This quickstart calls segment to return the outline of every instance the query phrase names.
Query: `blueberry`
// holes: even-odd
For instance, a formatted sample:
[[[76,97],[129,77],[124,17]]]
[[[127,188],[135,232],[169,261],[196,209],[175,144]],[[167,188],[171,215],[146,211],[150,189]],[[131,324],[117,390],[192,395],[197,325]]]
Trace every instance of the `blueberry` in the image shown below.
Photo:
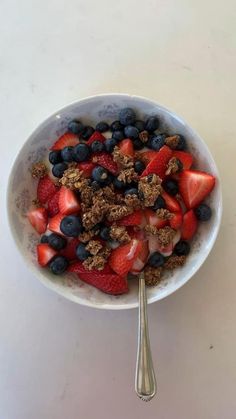
[[[149,132],[153,132],[158,128],[159,124],[159,120],[156,116],[153,116],[149,117],[146,121],[145,126],[145,130],[147,130]]]
[[[151,136],[148,141],[147,144],[148,147],[156,151],[159,151],[162,146],[164,146],[165,142],[165,134],[155,134]]]
[[[166,204],[164,198],[160,195],[159,195],[155,202],[153,207],[152,207],[155,211],[162,208],[165,208]]]
[[[140,139],[138,138],[133,140],[133,145],[135,150],[141,150],[144,146],[144,145]]]
[[[133,109],[127,107],[122,109],[119,114],[119,119],[120,123],[126,126],[128,125],[132,125],[135,121],[136,117],[135,113]]]
[[[60,163],[58,163],[53,166],[52,170],[52,174],[56,177],[60,178],[62,177],[64,172],[68,167],[68,165],[64,162]]]
[[[106,139],[105,143],[103,144],[105,144],[105,148],[107,152],[112,153],[112,152],[114,149],[114,148],[117,144],[117,140],[114,138],[108,138],[110,139]]]
[[[92,176],[93,180],[97,181],[98,183],[102,184],[106,183],[108,177],[108,173],[107,170],[100,166],[96,166],[93,170],[92,172]]]
[[[79,144],[75,146],[73,152],[74,156],[74,160],[77,162],[81,162],[85,161],[89,158],[90,154],[90,148],[88,145],[84,144]]]
[[[150,257],[148,261],[148,264],[153,267],[157,268],[163,265],[165,261],[165,259],[163,255],[158,252],[154,252]]]
[[[175,196],[178,192],[179,191],[178,182],[174,180],[169,179],[164,182],[163,186],[166,192],[173,196]]]
[[[82,133],[84,129],[84,125],[79,121],[75,120],[71,121],[70,121],[68,125],[68,131],[69,131],[77,135]]]
[[[115,130],[117,131],[113,131],[112,135],[112,139],[113,138],[118,141],[120,141],[124,139],[125,138],[124,134],[122,130]]]
[[[93,127],[89,126],[85,126],[83,131],[82,133],[82,137],[84,140],[88,140],[94,132],[95,131]]]
[[[100,230],[100,237],[101,239],[106,241],[110,239],[110,227],[106,226],[102,226]]]
[[[195,210],[195,214],[198,220],[203,221],[207,221],[211,218],[212,214],[212,210],[211,209],[208,205],[204,204],[200,204]]]
[[[141,132],[145,130],[145,125],[144,121],[138,120],[136,120],[134,124],[134,126],[139,130],[137,131]]]
[[[96,125],[95,129],[97,129],[95,130],[101,133],[105,132],[109,130],[109,126],[108,123],[104,122],[106,121],[101,121]]]
[[[139,134],[139,130],[136,127],[129,125],[125,127],[124,130],[125,137],[128,138],[134,139],[138,138]]]
[[[60,228],[62,233],[69,237],[76,237],[81,233],[83,229],[82,225],[81,220],[78,216],[72,215],[70,215],[63,218],[60,224]]]
[[[42,235],[40,239],[40,243],[48,243],[48,236],[46,235]]]
[[[120,123],[121,122],[117,120],[113,122],[110,127],[111,131],[115,131],[119,130],[117,131],[123,130],[124,126]]]
[[[48,236],[48,242],[51,247],[56,250],[60,250],[66,247],[67,242],[65,238],[55,233],[53,233]]]
[[[104,144],[101,142],[97,140],[96,140],[91,144],[91,148],[92,152],[96,153],[98,152],[102,152],[104,149]]]
[[[58,275],[64,273],[67,268],[69,264],[68,260],[63,256],[56,256],[50,263],[49,265],[50,269],[51,270],[53,274]]]
[[[141,160],[137,160],[134,164],[134,168],[136,172],[136,173],[140,174],[144,171],[145,167],[144,161],[143,163]]]
[[[114,178],[113,183],[114,187],[118,189],[124,189],[126,185],[125,183],[117,178]]]
[[[190,246],[188,242],[183,240],[181,240],[175,245],[174,249],[174,253],[179,256],[186,255],[188,255],[190,251]]]
[[[79,260],[84,261],[89,257],[91,256],[91,253],[86,249],[86,245],[82,243],[81,243],[77,246],[76,251],[76,255]]]
[[[126,189],[124,193],[126,195],[137,195],[138,197],[138,189],[136,188],[128,188],[130,189]]]
[[[185,150],[187,148],[186,141],[185,137],[182,135],[177,135],[179,136],[179,140],[178,144],[176,148],[176,150]]]
[[[92,181],[90,186],[92,187],[93,191],[99,190],[101,188],[100,184],[96,181]]]
[[[58,163],[62,162],[61,150],[54,150],[49,153],[49,162],[54,165]]]
[[[61,151],[61,153],[62,159],[66,162],[72,162],[74,158],[73,151],[74,147],[70,146],[66,146],[68,147],[64,147]]]

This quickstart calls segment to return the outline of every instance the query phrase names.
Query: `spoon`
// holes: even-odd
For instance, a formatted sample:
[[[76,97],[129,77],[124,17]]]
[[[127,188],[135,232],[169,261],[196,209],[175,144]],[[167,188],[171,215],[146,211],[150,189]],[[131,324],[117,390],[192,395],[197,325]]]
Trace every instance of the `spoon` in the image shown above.
[[[139,315],[138,338],[137,360],[136,365],[135,390],[139,398],[145,401],[149,401],[155,396],[156,392],[156,380],[153,365],[150,344],[148,327],[147,306],[146,288],[145,283],[144,273],[142,272],[139,276]]]

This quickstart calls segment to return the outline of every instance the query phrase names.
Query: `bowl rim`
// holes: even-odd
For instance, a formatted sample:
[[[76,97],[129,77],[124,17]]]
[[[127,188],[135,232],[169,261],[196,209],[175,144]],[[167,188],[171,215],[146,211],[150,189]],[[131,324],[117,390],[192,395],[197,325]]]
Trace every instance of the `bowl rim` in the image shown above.
[[[103,98],[108,96],[116,98],[120,97],[124,98],[132,98],[140,100],[161,108],[166,113],[175,117],[183,124],[187,126],[191,134],[198,139],[200,143],[204,146],[210,158],[211,158],[217,180],[219,199],[217,210],[217,216],[211,238],[207,250],[202,257],[198,259],[194,267],[188,274],[186,274],[184,279],[179,281],[173,288],[165,288],[159,296],[148,297],[148,304],[151,304],[157,301],[165,298],[175,292],[191,279],[200,268],[206,260],[212,249],[215,243],[219,230],[221,224],[223,207],[222,200],[222,194],[221,181],[218,168],[214,159],[207,145],[200,135],[181,117],[174,111],[160,104],[153,99],[150,99],[142,96],[125,93],[102,93],[100,94],[88,96],[81,99],[75,100],[65,105],[61,108],[51,114],[37,125],[20,147],[11,165],[9,172],[9,176],[6,191],[6,201],[7,217],[8,223],[15,245],[29,270],[37,277],[41,283],[61,296],[71,301],[84,306],[99,309],[120,310],[124,310],[138,307],[138,301],[135,303],[125,303],[113,305],[112,303],[103,303],[91,302],[80,297],[65,293],[62,289],[56,289],[52,282],[48,280],[46,275],[41,272],[37,267],[26,258],[23,250],[17,237],[12,225],[10,215],[10,187],[13,175],[13,170],[22,150],[31,139],[34,136],[42,129],[45,124],[62,112],[66,111],[68,107],[72,107],[80,103],[85,103],[98,98]]]

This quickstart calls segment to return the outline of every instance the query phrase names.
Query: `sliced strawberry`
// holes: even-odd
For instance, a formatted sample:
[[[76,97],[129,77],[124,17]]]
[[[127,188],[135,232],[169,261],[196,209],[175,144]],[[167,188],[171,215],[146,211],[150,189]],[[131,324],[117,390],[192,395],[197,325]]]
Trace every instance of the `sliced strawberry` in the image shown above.
[[[142,152],[141,155],[142,160],[147,164],[148,163],[152,160],[157,157],[158,152],[153,150],[149,150]]]
[[[39,265],[44,266],[46,266],[49,262],[57,253],[56,251],[47,244],[45,243],[41,243],[37,245],[37,256]]]
[[[172,213],[172,217],[169,221],[170,227],[176,230],[178,230],[181,226],[183,221],[183,217],[182,212],[174,212],[176,213]]]
[[[94,141],[98,141],[103,143],[106,139],[100,132],[96,131],[91,135],[91,136],[87,142],[88,145],[91,145]]]
[[[77,238],[72,238],[72,239],[68,241],[66,246],[60,253],[61,255],[66,257],[69,261],[72,261],[76,259],[76,249],[79,243],[79,239]]]
[[[182,151],[174,150],[173,151],[172,157],[176,157],[177,158],[182,162],[183,166],[183,170],[185,170],[190,169],[193,163],[193,157],[190,153]]]
[[[72,190],[69,189],[65,187],[61,187],[60,191],[59,200],[59,209],[61,214],[69,215],[78,212],[80,209],[80,205],[77,198]]]
[[[83,176],[86,178],[90,178],[92,174],[93,169],[97,166],[94,163],[90,162],[80,162],[82,163],[78,163],[77,167],[81,170],[83,171]]]
[[[130,243],[120,246],[112,251],[109,260],[110,267],[119,275],[123,276],[127,274],[130,270],[132,266],[134,261],[139,253],[142,247],[142,243],[136,239],[132,239]]]
[[[37,190],[37,197],[40,202],[40,203],[44,204],[56,193],[58,189],[52,180],[48,175],[47,175],[42,178],[40,178],[38,183]]]
[[[63,234],[60,229],[60,224],[62,220],[65,216],[65,215],[59,213],[53,217],[49,220],[48,229],[53,232],[58,234],[63,235]]]
[[[108,294],[115,295],[119,295],[128,292],[128,285],[127,278],[123,276],[120,276],[116,274],[103,274],[98,271],[95,273],[85,273],[78,275],[81,280],[95,287]]]
[[[166,175],[165,174],[167,166],[167,164],[170,159],[172,155],[172,150],[167,146],[163,146],[157,153],[155,158],[152,159],[148,164],[146,168],[141,175],[141,177],[147,176],[147,175],[152,173],[156,174],[162,179],[164,179]]]
[[[181,232],[181,238],[184,240],[190,240],[194,235],[197,229],[198,223],[197,219],[193,210],[190,210],[186,212],[183,217],[183,222]]]
[[[162,228],[168,224],[168,220],[165,220],[158,217],[155,211],[152,210],[147,208],[147,209],[144,210],[144,213],[146,218],[147,224],[154,226],[158,228]]]
[[[165,201],[166,208],[171,212],[179,212],[181,211],[181,207],[179,202],[173,197],[166,192],[164,190],[162,193],[162,196]]]
[[[179,185],[179,189],[185,204],[188,209],[193,208],[200,204],[211,191],[214,187],[215,183],[215,177],[210,174],[200,171],[196,171],[186,170],[181,172],[180,176]]]
[[[54,144],[51,148],[51,150],[60,150],[67,146],[76,146],[74,145],[78,144],[78,138],[75,134],[71,133],[68,132],[61,136]]]
[[[143,221],[143,212],[140,210],[136,210],[138,211],[135,211],[131,214],[128,215],[117,221],[117,224],[121,226],[141,226],[141,225]]]
[[[107,263],[103,269],[104,270],[99,271],[94,269],[89,271],[86,269],[81,261],[77,261],[75,262],[69,266],[68,271],[72,273],[80,274],[87,273],[93,274],[98,272],[102,274],[107,274],[114,273],[108,263]]]
[[[48,218],[47,211],[44,207],[39,207],[28,212],[27,216],[31,224],[39,234],[43,234],[46,231],[47,227]]]
[[[113,174],[115,174],[114,175],[118,173],[118,167],[116,163],[117,162],[114,162],[112,155],[104,152],[105,153],[97,153],[92,159],[93,163],[95,163],[103,167]]]
[[[146,237],[144,229],[142,228],[137,227],[137,228],[134,226],[127,226],[127,228],[126,229],[129,235],[132,239],[138,239],[136,240],[142,241],[146,239]],[[144,220],[144,221],[146,225],[146,220]]]
[[[119,144],[119,148],[122,154],[127,155],[133,157],[134,155],[134,150],[133,143],[131,139],[123,139]]]
[[[134,274],[139,273],[144,267],[147,261],[149,254],[148,241],[146,240],[144,241],[142,241],[142,247],[138,255],[131,268],[131,272]]]
[[[52,217],[57,214],[58,214],[59,210],[59,200],[60,190],[58,190],[48,201],[48,213],[50,217]]]

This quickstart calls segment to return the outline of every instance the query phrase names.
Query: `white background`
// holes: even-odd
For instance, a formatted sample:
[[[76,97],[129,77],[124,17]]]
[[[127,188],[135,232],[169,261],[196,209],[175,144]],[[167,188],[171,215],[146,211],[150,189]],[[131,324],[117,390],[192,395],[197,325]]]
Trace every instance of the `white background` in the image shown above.
[[[0,166],[1,170],[0,299],[0,419],[141,419],[145,418],[176,419],[234,419],[236,415],[236,339],[235,216],[236,97],[236,84],[236,7],[235,0],[218,1],[208,0],[148,0],[141,2],[134,0],[69,0],[0,0],[0,81],[1,143]],[[206,140],[220,169],[224,192],[224,213],[222,227],[216,244],[206,263],[189,283],[173,295],[149,307],[151,341],[158,382],[158,395],[151,403],[146,404],[138,400],[134,392],[134,376],[136,349],[137,310],[118,312],[100,311],[78,306],[60,297],[43,287],[25,267],[13,244],[5,217],[5,191],[10,167],[16,154],[31,131],[48,115],[69,102],[88,95],[104,92],[124,92],[147,96],[174,110],[185,118]]]

